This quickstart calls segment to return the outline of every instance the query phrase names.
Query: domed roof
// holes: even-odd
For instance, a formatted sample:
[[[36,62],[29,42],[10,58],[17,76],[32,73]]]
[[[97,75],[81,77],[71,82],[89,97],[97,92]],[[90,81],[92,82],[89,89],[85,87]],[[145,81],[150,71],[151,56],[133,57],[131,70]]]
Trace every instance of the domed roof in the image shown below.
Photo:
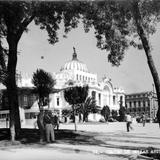
[[[74,52],[72,58],[72,60],[65,63],[63,67],[62,66],[61,70],[77,70],[85,72],[88,72],[88,68],[87,68],[86,64],[85,64],[77,59],[77,55],[74,46],[73,48]]]

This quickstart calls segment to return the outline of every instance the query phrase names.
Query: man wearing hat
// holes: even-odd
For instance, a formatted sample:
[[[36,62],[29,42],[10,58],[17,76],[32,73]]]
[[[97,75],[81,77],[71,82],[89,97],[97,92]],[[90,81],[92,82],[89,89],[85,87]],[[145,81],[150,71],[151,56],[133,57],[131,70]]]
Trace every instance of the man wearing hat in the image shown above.
[[[53,124],[54,126],[54,118],[51,110],[45,110],[44,114],[44,118],[43,119],[45,128],[46,140],[48,143],[56,141],[55,140],[54,129]]]

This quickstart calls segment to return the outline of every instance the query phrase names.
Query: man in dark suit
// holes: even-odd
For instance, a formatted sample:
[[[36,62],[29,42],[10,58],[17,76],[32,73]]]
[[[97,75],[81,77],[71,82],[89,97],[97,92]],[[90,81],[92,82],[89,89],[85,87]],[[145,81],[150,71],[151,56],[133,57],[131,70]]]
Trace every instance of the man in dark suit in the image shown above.
[[[45,131],[46,135],[46,140],[48,143],[53,142],[55,141],[54,128],[54,118],[51,110],[45,110],[44,116],[43,120],[44,120]]]

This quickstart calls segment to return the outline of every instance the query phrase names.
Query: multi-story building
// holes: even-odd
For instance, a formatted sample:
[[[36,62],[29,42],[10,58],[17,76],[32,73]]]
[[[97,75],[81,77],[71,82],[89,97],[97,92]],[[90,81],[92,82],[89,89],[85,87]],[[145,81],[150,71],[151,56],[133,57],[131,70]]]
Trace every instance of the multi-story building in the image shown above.
[[[156,93],[151,92],[153,91],[149,91],[147,92],[143,92],[128,94],[126,94],[125,99],[127,111],[133,116],[141,116],[144,112],[148,118],[154,119],[156,116],[157,111],[158,109],[158,105]]]

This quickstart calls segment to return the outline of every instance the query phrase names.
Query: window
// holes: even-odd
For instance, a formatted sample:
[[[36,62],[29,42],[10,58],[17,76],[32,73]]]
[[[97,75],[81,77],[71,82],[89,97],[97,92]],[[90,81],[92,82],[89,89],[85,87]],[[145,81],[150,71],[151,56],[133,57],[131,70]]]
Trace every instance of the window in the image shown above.
[[[145,101],[143,101],[143,107],[145,107]]]
[[[138,106],[140,107],[141,106],[141,102],[139,100],[138,102]]]
[[[57,106],[59,106],[59,96],[57,99]]]
[[[148,108],[150,105],[150,101],[148,101]]]
[[[136,107],[136,101],[134,101],[134,107]]]
[[[95,101],[96,96],[96,92],[94,91],[92,91],[92,97]]]
[[[123,104],[123,96],[120,96],[120,103]]]
[[[116,100],[115,102],[116,97],[114,95],[113,97],[113,105],[115,105],[115,104]]]
[[[130,109],[132,106],[132,102],[129,102]]]
[[[31,112],[29,113],[25,113],[25,119],[36,119],[37,113],[35,112]]]
[[[32,106],[33,104],[36,100],[36,96],[34,95],[30,95],[29,97],[29,101],[28,102],[29,106]]]
[[[28,106],[28,99],[27,95],[24,95],[23,98],[23,104],[24,106]]]

